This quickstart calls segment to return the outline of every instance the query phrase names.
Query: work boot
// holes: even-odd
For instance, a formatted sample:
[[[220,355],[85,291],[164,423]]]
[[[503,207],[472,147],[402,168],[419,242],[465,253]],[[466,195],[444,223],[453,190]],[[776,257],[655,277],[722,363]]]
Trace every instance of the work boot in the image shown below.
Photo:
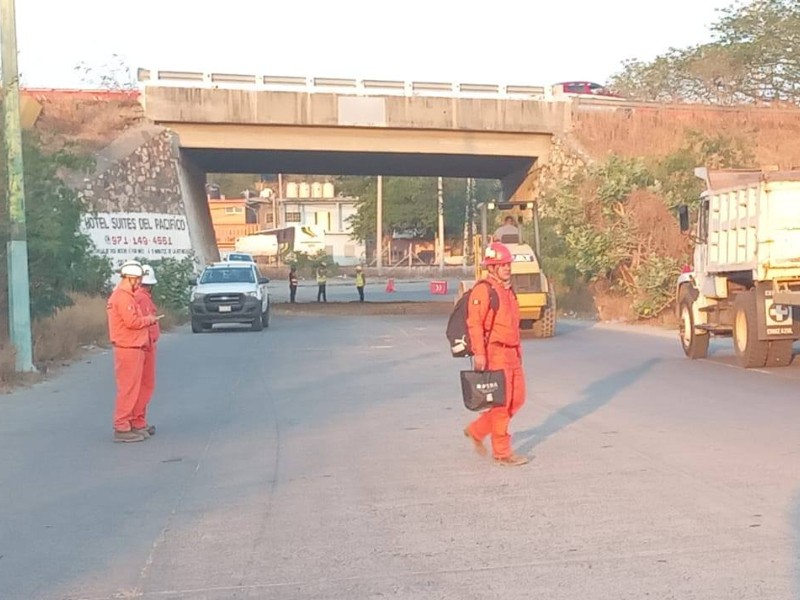
[[[142,436],[144,439],[148,439],[150,436],[149,432],[147,428],[132,428],[131,431],[137,434]]]
[[[465,428],[463,431],[464,436],[471,440],[473,444],[473,447],[476,453],[481,456],[487,456],[487,451],[482,441],[477,439],[469,432],[468,428]]]
[[[155,435],[156,429],[154,425],[150,425],[140,428],[135,427],[131,429],[134,431],[142,434],[146,437],[151,437]]]
[[[528,463],[530,459],[528,457],[519,455],[512,454],[506,457],[495,457],[495,462],[500,465],[505,466],[520,466]]]
[[[114,431],[114,442],[139,442],[144,440],[146,438],[144,436],[131,430],[131,431]]]

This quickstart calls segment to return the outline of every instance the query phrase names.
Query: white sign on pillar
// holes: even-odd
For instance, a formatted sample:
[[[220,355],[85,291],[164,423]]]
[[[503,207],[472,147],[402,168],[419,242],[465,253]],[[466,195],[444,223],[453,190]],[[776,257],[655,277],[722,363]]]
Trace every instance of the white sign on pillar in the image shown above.
[[[192,249],[186,216],[162,213],[139,213],[115,212],[86,214],[82,216],[80,230],[92,240],[98,253],[112,259],[112,267],[117,267],[127,260],[138,258],[157,260],[165,258],[179,259],[191,255]]]

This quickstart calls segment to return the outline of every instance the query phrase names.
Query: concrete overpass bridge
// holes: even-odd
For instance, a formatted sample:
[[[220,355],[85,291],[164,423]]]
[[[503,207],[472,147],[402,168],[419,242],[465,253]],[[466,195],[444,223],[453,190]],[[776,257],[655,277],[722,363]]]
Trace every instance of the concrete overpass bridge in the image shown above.
[[[278,172],[305,174],[468,177],[500,179],[505,198],[524,198],[533,167],[548,160],[552,136],[566,130],[570,117],[570,104],[546,97],[544,88],[533,86],[511,86],[317,78],[278,77],[139,70],[145,117],[175,133],[192,203],[198,208],[205,199],[205,174],[209,172],[253,173]],[[204,214],[196,217],[211,222]]]

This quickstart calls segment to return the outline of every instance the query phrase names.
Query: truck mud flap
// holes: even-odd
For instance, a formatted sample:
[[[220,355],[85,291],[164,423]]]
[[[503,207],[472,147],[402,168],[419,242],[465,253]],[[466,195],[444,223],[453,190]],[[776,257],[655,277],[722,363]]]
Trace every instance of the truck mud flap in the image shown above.
[[[795,339],[800,338],[800,316],[794,307],[775,303],[772,299],[773,292],[772,281],[758,282],[756,286],[756,308],[758,323],[758,333],[759,339],[764,340]]]

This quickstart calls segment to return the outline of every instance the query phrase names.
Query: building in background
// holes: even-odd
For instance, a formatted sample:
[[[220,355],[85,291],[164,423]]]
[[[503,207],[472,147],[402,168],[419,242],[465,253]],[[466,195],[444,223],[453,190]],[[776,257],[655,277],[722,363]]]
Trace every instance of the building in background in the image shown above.
[[[213,184],[207,186],[209,206],[211,217],[220,251],[230,250],[237,237],[268,231],[281,232],[279,239],[292,238],[293,251],[313,253],[314,249],[324,250],[338,265],[351,266],[364,262],[366,249],[364,244],[352,238],[352,228],[349,218],[357,213],[356,204],[357,198],[336,195],[334,185],[328,182],[297,180],[299,181],[275,182],[263,181],[256,183],[257,195],[248,193],[240,198],[231,199],[213,191]],[[294,229],[291,236],[286,235],[286,228]]]
[[[283,197],[278,199],[278,221],[281,227],[296,226],[307,227],[313,230],[324,231],[325,251],[338,265],[351,266],[364,262],[365,256],[365,245],[352,237],[352,228],[349,218],[357,213],[356,198],[340,196],[336,196],[334,185],[329,182],[310,182],[302,181],[286,183]]]

